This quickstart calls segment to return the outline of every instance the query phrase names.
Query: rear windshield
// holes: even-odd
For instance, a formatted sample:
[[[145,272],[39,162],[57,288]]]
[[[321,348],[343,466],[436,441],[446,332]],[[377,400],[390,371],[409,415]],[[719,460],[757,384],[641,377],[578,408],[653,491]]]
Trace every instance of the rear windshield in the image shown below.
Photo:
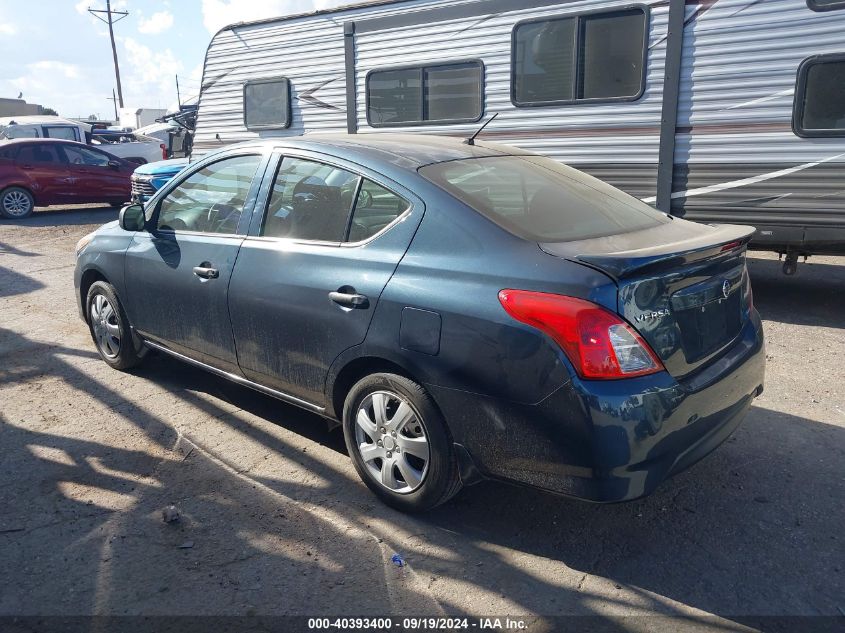
[[[424,166],[419,171],[423,176],[518,237],[537,242],[571,241],[618,234],[650,228],[669,221],[667,216],[644,203],[597,179],[547,158],[536,156],[501,156],[448,161]]]

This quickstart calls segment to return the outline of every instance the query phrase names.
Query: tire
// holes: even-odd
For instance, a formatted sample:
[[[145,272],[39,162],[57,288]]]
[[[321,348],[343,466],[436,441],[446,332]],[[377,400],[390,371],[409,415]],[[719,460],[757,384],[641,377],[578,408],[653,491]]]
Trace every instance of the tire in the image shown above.
[[[423,512],[444,503],[460,490],[461,482],[452,440],[441,414],[428,393],[414,381],[396,374],[376,373],[364,378],[353,386],[345,400],[343,415],[343,426],[346,445],[356,470],[366,485],[388,505],[406,512]]]
[[[28,217],[33,213],[35,205],[34,197],[26,188],[12,186],[5,189],[0,193],[0,216],[9,219],[22,219]]]
[[[102,359],[111,367],[118,370],[125,370],[138,365],[146,354],[147,348],[137,345],[128,320],[112,286],[104,281],[97,281],[90,286],[86,299],[86,316],[93,341]]]

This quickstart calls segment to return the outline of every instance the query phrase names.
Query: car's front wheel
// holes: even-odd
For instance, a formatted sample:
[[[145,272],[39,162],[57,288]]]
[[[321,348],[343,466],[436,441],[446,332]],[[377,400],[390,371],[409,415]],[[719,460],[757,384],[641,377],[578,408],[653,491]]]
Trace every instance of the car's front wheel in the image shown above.
[[[400,510],[413,512],[427,510],[445,502],[460,490],[461,484],[454,448],[445,423],[434,402],[422,386],[407,378],[395,374],[379,373],[365,377],[352,387],[345,401],[343,419],[345,441],[356,470],[367,486],[386,503]]]
[[[102,359],[114,369],[123,370],[139,365],[146,352],[146,348],[137,349],[127,318],[112,286],[104,281],[97,281],[91,285],[87,295],[86,306],[89,327],[93,340]]]
[[[27,217],[33,213],[35,205],[34,199],[31,193],[25,189],[20,187],[9,187],[0,192],[0,216],[10,219],[22,219]]]

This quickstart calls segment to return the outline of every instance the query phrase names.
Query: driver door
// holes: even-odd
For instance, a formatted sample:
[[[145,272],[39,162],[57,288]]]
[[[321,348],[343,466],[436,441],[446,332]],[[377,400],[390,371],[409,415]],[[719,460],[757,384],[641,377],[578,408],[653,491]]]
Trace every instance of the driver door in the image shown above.
[[[239,373],[227,302],[228,285],[237,255],[249,222],[249,212],[254,202],[266,159],[259,153],[242,152],[201,165],[169,190],[148,213],[153,229],[136,233],[126,255],[126,279],[129,318],[141,335],[186,356],[231,373]]]

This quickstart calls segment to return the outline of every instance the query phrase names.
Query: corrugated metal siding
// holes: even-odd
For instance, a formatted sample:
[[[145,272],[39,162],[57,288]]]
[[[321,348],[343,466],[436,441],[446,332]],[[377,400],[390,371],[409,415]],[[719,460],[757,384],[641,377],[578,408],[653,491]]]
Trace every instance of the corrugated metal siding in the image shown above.
[[[830,222],[845,209],[841,163],[845,162],[845,138],[804,139],[795,135],[791,130],[794,90],[799,64],[812,55],[845,51],[845,11],[811,12],[804,0],[720,0],[707,10],[688,5],[684,42],[678,124],[681,132],[677,139],[673,208],[692,219],[723,220],[734,217],[741,221],[815,223],[821,217]],[[677,193],[714,186],[720,190],[685,198]],[[771,177],[772,173],[806,164],[800,172]],[[812,168],[817,161],[826,161],[824,169]],[[738,183],[749,178],[756,182]]]
[[[653,195],[655,190],[664,65],[668,6],[658,6],[651,9],[645,92],[638,101],[590,104],[516,108],[510,101],[511,34],[516,23],[529,18],[574,14],[589,10],[620,8],[631,3],[587,1],[569,2],[540,9],[526,9],[498,14],[481,22],[474,17],[362,34],[356,37],[356,66],[359,133],[373,133],[385,128],[370,128],[366,118],[365,76],[371,70],[384,67],[465,59],[481,59],[485,66],[485,117],[497,112],[499,116],[483,133],[484,139],[508,143],[547,155],[599,176],[593,166],[602,165],[600,177],[637,195]],[[480,123],[461,124],[391,127],[390,131],[458,135],[469,135]],[[632,171],[650,176],[646,181],[637,179],[635,187],[630,185]]]
[[[206,56],[194,149],[194,157],[226,144],[263,137],[294,136],[312,132],[346,132],[345,69],[343,22],[368,17],[384,16],[407,11],[420,6],[442,6],[450,3],[446,1],[413,0],[400,4],[352,9],[347,11],[244,26],[220,32],[213,38]],[[285,76],[291,81],[292,117],[289,129],[248,131],[243,122],[243,85],[246,80]],[[324,84],[312,95],[330,107],[323,107],[299,100],[300,93]]]
[[[515,24],[524,19],[630,6],[630,2],[585,0],[535,9],[512,10],[489,18],[483,14],[463,19],[357,34],[355,38],[358,120],[360,133],[375,132],[366,122],[365,76],[369,70],[397,65],[460,59],[481,59],[485,66],[485,117],[499,111],[499,118],[485,130],[484,138],[520,146],[578,166],[640,197],[654,194],[658,146],[666,24],[669,7],[662,5],[652,8],[649,19],[649,45],[644,96],[633,102],[517,108],[510,102],[510,77],[511,33]],[[238,28],[218,34],[209,46],[194,150],[197,155],[226,143],[268,136],[287,136],[320,131],[346,131],[346,119],[343,22],[417,11],[441,6],[484,2],[450,2],[425,0]],[[244,80],[276,76],[288,76],[292,85],[292,125],[286,130],[250,132],[243,126],[242,91]],[[481,124],[416,126],[389,129],[395,131],[466,136],[477,128]],[[313,95],[336,109],[321,108],[296,100],[300,92],[329,81]]]

